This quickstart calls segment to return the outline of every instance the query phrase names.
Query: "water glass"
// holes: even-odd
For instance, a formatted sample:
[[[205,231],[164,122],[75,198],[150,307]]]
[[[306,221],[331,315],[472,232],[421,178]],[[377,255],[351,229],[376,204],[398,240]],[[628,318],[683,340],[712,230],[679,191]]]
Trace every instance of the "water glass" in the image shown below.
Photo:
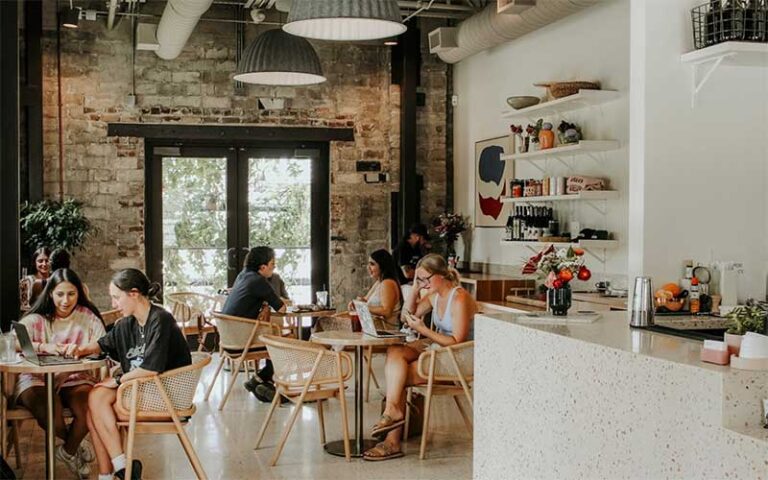
[[[10,363],[16,361],[16,350],[15,346],[16,344],[15,335],[9,332],[9,333],[0,334],[0,362],[6,363]]]
[[[328,291],[317,291],[316,293],[317,305],[320,307],[327,307],[328,305]]]

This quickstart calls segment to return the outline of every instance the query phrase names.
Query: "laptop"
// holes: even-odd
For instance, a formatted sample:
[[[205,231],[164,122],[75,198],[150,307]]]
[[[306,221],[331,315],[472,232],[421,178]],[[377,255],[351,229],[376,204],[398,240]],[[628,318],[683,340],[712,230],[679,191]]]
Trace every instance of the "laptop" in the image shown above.
[[[397,331],[381,330],[377,330],[375,327],[374,321],[369,309],[367,303],[356,300],[352,303],[354,303],[356,311],[360,320],[363,333],[367,335],[379,338],[406,337],[405,333]]]
[[[26,360],[32,363],[40,366],[82,363],[82,360],[65,358],[59,355],[38,354],[35,350],[27,330],[26,326],[18,322],[12,322],[17,338],[22,349],[23,354]]]

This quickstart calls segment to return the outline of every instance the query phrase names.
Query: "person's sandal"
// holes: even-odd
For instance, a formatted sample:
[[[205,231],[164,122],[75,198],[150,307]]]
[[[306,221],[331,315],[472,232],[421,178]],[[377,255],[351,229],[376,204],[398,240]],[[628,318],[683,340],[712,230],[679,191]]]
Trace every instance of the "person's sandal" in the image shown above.
[[[382,439],[391,431],[404,425],[405,423],[405,419],[395,421],[388,415],[382,415],[379,420],[372,428],[371,432],[372,436],[378,439]]]
[[[392,446],[385,442],[380,442],[372,448],[364,452],[363,458],[367,461],[381,461],[403,457],[404,453],[400,450],[394,451]]]

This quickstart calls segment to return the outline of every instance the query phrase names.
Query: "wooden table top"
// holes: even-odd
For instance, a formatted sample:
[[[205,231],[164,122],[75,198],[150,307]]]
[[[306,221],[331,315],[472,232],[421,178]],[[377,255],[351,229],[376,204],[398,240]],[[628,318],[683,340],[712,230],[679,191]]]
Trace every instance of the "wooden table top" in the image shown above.
[[[331,309],[326,309],[322,310],[318,310],[314,311],[310,310],[302,311],[292,311],[288,310],[282,313],[276,312],[271,313],[271,316],[276,317],[325,317],[335,315],[337,312]]]
[[[405,343],[405,337],[394,337],[380,338],[366,335],[361,332],[354,332],[348,331],[337,330],[333,331],[327,331],[314,333],[309,341],[316,343],[331,346],[378,346],[395,345]]]
[[[57,373],[61,373],[85,371],[97,369],[106,365],[106,360],[85,360],[81,362],[75,363],[52,365],[37,365],[26,360],[22,360],[20,363],[12,364],[4,364],[0,363],[0,372],[17,373],[30,373],[34,374]]]

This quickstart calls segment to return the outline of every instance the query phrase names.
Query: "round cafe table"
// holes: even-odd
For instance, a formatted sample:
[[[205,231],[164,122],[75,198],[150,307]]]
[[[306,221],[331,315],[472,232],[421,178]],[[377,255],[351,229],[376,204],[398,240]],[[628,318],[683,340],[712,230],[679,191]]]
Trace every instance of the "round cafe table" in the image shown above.
[[[295,335],[297,339],[301,340],[301,332],[303,325],[303,319],[309,317],[329,317],[334,315],[338,312],[332,309],[312,310],[300,310],[293,307],[288,307],[284,313],[276,312],[271,313],[271,317],[276,318],[283,318],[290,323],[291,328],[295,328]]]
[[[23,359],[20,363],[12,364],[6,364],[0,363],[0,392],[3,392],[5,376],[9,373],[21,373],[40,374],[44,376],[46,391],[47,409],[45,451],[46,449],[46,479],[54,479],[55,461],[54,457],[55,437],[55,431],[53,415],[54,395],[54,375],[60,373],[70,373],[83,371],[96,370],[106,365],[105,360],[86,360],[76,363],[53,365],[38,365]],[[1,418],[2,423],[0,441],[5,442],[6,418]],[[5,395],[0,393],[0,401],[5,402]]]
[[[350,448],[352,457],[362,457],[365,451],[376,445],[377,441],[365,439],[363,432],[363,397],[362,393],[363,381],[363,349],[370,346],[384,346],[401,344],[405,343],[405,337],[396,337],[380,338],[366,335],[361,332],[341,331],[326,331],[313,334],[310,340],[315,343],[333,347],[342,347],[355,346],[355,439]],[[345,457],[343,440],[326,443],[325,448],[328,453],[339,456]]]

